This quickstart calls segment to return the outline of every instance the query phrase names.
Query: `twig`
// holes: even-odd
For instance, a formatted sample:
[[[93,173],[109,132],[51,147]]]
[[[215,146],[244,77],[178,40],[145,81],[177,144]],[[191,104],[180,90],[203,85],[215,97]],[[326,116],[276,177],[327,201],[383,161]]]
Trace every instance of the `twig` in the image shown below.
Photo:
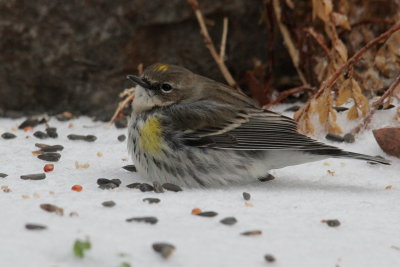
[[[127,98],[118,103],[118,106],[113,115],[109,123],[112,124],[118,116],[120,112],[128,103],[134,99],[135,95],[135,88],[125,89],[121,94],[120,92],[119,97],[127,97]]]
[[[301,86],[286,90],[280,93],[272,102],[268,104],[268,108],[269,107],[279,103],[285,99],[289,96],[303,91],[314,91],[315,89],[315,88],[303,85]]]
[[[308,84],[306,80],[304,75],[299,66],[300,64],[300,60],[299,53],[294,44],[289,32],[288,28],[282,23],[281,18],[281,10],[280,1],[278,0],[273,0],[273,6],[275,14],[279,27],[281,33],[287,48],[292,60],[294,67],[295,67],[301,81],[303,85],[307,85]]]
[[[360,132],[361,130],[366,128],[366,127],[371,121],[372,117],[375,113],[379,106],[383,104],[385,99],[394,93],[394,92],[398,87],[400,84],[400,74],[399,74],[386,91],[379,99],[372,104],[372,108],[370,110],[368,114],[359,125],[352,130],[351,131],[352,134],[356,134]]]
[[[323,41],[322,39],[321,41],[321,36],[320,36],[315,32],[313,28],[309,27],[309,28],[304,29],[305,32],[309,34],[309,35],[313,37],[313,38],[322,49],[326,55],[331,61],[332,59],[332,55],[328,48]]]
[[[197,0],[187,0],[194,12],[201,30],[200,32],[204,39],[206,47],[209,49],[210,53],[214,60],[217,64],[222,74],[229,85],[234,88],[241,92],[241,90],[229,71],[224,62],[223,58],[220,57],[210,36],[206,27],[203,15],[199,7],[199,4]]]
[[[224,17],[223,24],[223,29],[221,41],[220,50],[220,54],[219,56],[221,60],[224,60],[225,58],[226,43],[228,30],[228,18],[226,17]]]
[[[363,47],[355,54],[333,74],[313,96],[307,103],[299,112],[297,116],[298,120],[301,119],[306,109],[305,109],[312,101],[320,96],[327,90],[331,88],[342,73],[346,72],[356,61],[360,59],[363,54],[371,47],[387,38],[400,29],[400,24],[395,24],[388,30],[369,42]]]

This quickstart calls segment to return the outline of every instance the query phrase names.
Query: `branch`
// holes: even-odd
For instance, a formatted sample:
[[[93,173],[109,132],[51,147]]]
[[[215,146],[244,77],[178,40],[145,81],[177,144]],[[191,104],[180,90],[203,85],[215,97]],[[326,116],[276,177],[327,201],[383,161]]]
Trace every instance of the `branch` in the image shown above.
[[[289,31],[286,26],[282,23],[281,18],[281,8],[279,0],[273,0],[273,6],[275,14],[279,27],[281,33],[287,48],[292,60],[294,67],[295,67],[300,79],[304,86],[308,84],[306,80],[304,75],[299,66],[300,64],[300,59],[298,51],[295,46],[292,39],[291,38]]]
[[[361,130],[366,128],[367,125],[371,122],[372,118],[379,106],[383,104],[385,99],[393,94],[396,89],[399,88],[400,82],[400,74],[399,74],[386,91],[379,99],[372,104],[372,107],[369,113],[360,124],[352,130],[351,131],[352,134],[356,134],[360,132]]]
[[[220,52],[220,56],[219,54],[220,59],[224,61],[225,56],[226,44],[228,29],[228,18],[226,17],[224,17],[223,24],[223,31],[221,41]]]
[[[205,44],[214,60],[217,64],[222,74],[229,85],[234,88],[241,92],[241,90],[229,71],[224,62],[223,58],[221,58],[217,51],[213,42],[208,32],[207,28],[205,24],[203,15],[199,7],[199,4],[197,0],[187,0],[194,12],[201,30],[200,32],[204,39]]]

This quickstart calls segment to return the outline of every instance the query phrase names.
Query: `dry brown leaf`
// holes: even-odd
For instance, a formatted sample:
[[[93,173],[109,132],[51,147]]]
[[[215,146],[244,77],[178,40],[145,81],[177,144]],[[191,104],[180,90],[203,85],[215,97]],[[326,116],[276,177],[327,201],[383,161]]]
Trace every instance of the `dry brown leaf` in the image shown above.
[[[336,26],[339,26],[347,30],[351,30],[351,27],[347,17],[348,16],[335,12],[332,13],[333,20]]]
[[[356,105],[354,105],[348,110],[347,117],[350,120],[354,120],[358,118],[358,110]]]
[[[352,93],[351,86],[352,84],[350,79],[346,79],[342,84],[339,89],[338,94],[336,101],[336,105],[339,106],[340,106],[344,104],[348,101],[348,99],[352,97]]]
[[[312,2],[313,8],[313,12],[312,16],[314,20],[317,16],[318,17],[325,22],[328,22],[330,19],[330,14],[332,13],[333,9],[333,5],[331,0],[313,0]]]
[[[334,47],[343,61],[346,62],[348,58],[348,52],[346,47],[343,42],[339,39],[336,39],[334,43]]]

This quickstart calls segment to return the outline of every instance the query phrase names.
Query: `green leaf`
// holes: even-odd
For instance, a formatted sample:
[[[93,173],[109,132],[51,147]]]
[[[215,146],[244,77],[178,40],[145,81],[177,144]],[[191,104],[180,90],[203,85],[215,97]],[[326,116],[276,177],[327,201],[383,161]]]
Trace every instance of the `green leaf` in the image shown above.
[[[131,267],[130,263],[126,262],[122,262],[124,263],[121,263],[120,267]]]
[[[84,258],[85,254],[85,250],[87,250],[91,249],[91,245],[90,241],[82,241],[78,239],[78,240],[75,241],[73,248],[74,255],[79,258]]]

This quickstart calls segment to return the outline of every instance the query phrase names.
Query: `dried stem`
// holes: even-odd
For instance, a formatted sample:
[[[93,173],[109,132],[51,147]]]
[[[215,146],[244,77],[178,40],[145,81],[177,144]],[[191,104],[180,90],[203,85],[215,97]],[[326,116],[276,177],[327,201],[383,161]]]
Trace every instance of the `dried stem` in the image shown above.
[[[379,106],[383,104],[385,99],[392,95],[397,88],[399,88],[400,82],[400,73],[381,97],[376,101],[372,104],[372,107],[367,115],[360,124],[351,131],[352,134],[356,134],[367,127],[367,126],[371,121],[372,117],[375,113]]]
[[[305,107],[309,105],[315,99],[322,95],[326,90],[330,90],[338,78],[352,66],[356,61],[360,59],[363,54],[370,48],[376,44],[386,39],[392,35],[396,31],[400,30],[400,24],[395,24],[388,30],[369,42],[363,47],[355,54],[333,74],[313,96],[308,102]],[[297,117],[299,119],[301,119],[306,109],[304,108],[300,110],[300,111]]]
[[[305,32],[309,34],[309,35],[313,37],[313,38],[322,49],[326,55],[331,61],[332,59],[332,55],[330,51],[321,38],[314,30],[315,29],[311,28],[312,27],[304,29]]]
[[[289,96],[300,92],[307,91],[314,91],[315,89],[315,88],[303,85],[303,86],[296,87],[288,90],[286,90],[280,93],[272,102],[268,104],[268,107],[272,106],[279,103],[285,99]]]
[[[194,12],[201,30],[200,32],[204,39],[206,47],[209,49],[210,53],[214,60],[217,64],[222,74],[227,82],[231,87],[235,88],[241,92],[241,91],[237,83],[234,79],[226,66],[224,62],[224,59],[220,57],[210,36],[207,27],[206,27],[203,15],[199,7],[199,4],[197,0],[188,0],[188,2],[192,8]]]
[[[299,66],[300,64],[300,60],[299,53],[294,44],[289,32],[288,28],[282,23],[281,18],[281,10],[280,1],[278,0],[273,0],[273,5],[275,16],[279,26],[280,31],[287,48],[292,60],[294,67],[295,67],[300,79],[304,86],[308,84],[306,80],[304,75]]]
[[[225,56],[226,44],[228,29],[228,18],[226,17],[224,17],[223,24],[223,30],[222,34],[220,50],[220,54],[219,56],[221,60],[224,60]]]

